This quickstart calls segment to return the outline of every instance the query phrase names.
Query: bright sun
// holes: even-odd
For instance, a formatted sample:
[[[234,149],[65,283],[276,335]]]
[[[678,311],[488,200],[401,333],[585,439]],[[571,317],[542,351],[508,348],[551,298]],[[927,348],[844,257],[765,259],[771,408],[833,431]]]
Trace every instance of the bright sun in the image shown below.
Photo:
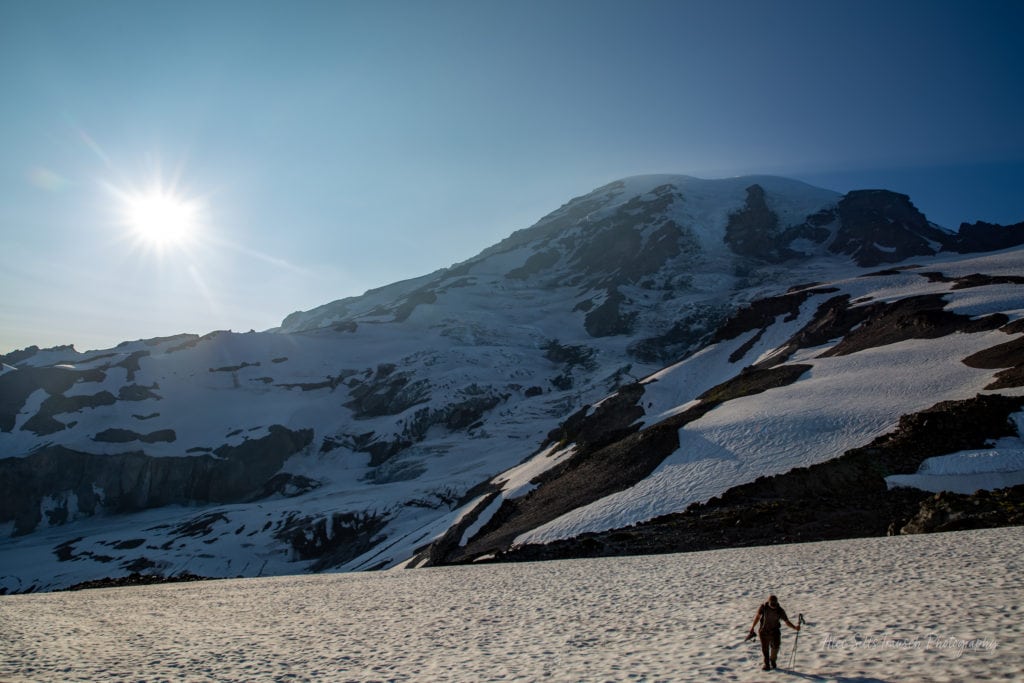
[[[125,223],[140,241],[157,248],[183,246],[194,237],[202,222],[201,207],[198,202],[178,196],[171,192],[161,189],[153,189],[143,193],[123,196],[123,217]]]

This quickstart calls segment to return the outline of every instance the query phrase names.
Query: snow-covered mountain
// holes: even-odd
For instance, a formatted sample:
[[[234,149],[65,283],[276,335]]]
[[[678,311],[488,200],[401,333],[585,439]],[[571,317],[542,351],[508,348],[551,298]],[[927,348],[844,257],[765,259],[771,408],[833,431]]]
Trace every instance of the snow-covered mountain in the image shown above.
[[[529,544],[556,542],[677,513],[765,477],[830,462],[898,429],[901,420],[947,401],[1001,394],[1002,426],[973,446],[931,454],[882,473],[894,485],[933,486],[969,474],[987,486],[1024,482],[1020,438],[1023,285],[1024,226],[966,225],[954,233],[928,222],[904,195],[874,189],[841,195],[775,176],[704,180],[681,176],[644,176],[618,181],[577,199],[464,263],[286,317],[280,328],[265,333],[192,335],[124,343],[102,352],[31,348],[0,357],[0,591],[40,590],[135,571],[232,577],[475,560]]]

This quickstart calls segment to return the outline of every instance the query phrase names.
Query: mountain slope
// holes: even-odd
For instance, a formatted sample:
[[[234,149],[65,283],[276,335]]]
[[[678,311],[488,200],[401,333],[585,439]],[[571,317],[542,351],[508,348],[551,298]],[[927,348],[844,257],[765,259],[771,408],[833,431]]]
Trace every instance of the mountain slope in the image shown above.
[[[949,488],[951,480],[981,474],[986,488],[1024,484],[1024,445],[1021,441],[1024,351],[1021,340],[1024,293],[1020,250],[990,256],[951,259],[870,274],[794,291],[742,310],[722,327],[715,341],[687,359],[619,392],[552,435],[551,444],[526,464],[491,480],[494,492],[459,546],[434,547],[431,561],[450,561],[506,552],[517,545],[545,543],[628,526],[701,503],[750,481],[833,460],[896,430],[902,416],[924,411],[944,402],[982,396],[1011,397],[993,427],[963,442],[944,434],[941,447],[919,458],[893,463],[874,458],[892,485]],[[600,431],[610,420],[605,409],[612,404],[614,415],[629,415],[612,430]],[[629,472],[643,459],[642,472]],[[987,439],[1003,439],[987,449]],[[608,491],[610,480],[621,479]]]
[[[0,540],[0,590],[46,589],[131,570],[227,576],[389,567],[423,553],[414,563],[465,559],[675,512],[757,477],[835,458],[894,427],[901,415],[984,390],[1019,354],[982,353],[1013,336],[1020,309],[1019,250],[979,258],[950,255],[988,241],[1003,246],[1017,238],[997,225],[972,231],[971,242],[927,222],[904,195],[874,190],[842,196],[782,178],[754,177],[709,181],[679,176],[646,176],[618,181],[574,200],[530,227],[456,266],[286,317],[279,329],[265,333],[192,335],[136,342],[82,354],[68,347],[8,354],[0,381]],[[902,261],[912,255],[920,266],[866,276],[865,266]],[[881,320],[881,341],[860,331]],[[891,368],[908,368],[893,388]],[[959,361],[982,354],[972,367]]]

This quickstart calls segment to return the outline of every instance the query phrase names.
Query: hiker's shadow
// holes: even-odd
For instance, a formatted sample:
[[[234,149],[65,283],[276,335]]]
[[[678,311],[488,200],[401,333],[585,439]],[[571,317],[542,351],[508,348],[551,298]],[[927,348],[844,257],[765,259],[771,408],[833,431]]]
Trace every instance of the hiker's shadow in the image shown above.
[[[857,676],[853,677],[842,676],[838,676],[827,674],[810,674],[787,670],[778,669],[777,673],[796,678],[811,681],[828,681],[831,683],[891,683],[887,680],[873,677],[861,677]]]

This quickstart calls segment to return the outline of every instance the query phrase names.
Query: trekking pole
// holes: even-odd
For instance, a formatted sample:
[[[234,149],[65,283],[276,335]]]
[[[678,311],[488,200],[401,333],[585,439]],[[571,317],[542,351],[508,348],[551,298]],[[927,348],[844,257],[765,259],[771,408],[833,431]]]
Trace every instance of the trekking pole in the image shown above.
[[[791,652],[791,656],[789,666],[790,669],[793,669],[795,665],[795,659],[797,648],[800,631],[798,630],[794,640],[793,648]],[[798,613],[798,626],[801,626],[806,623],[802,614],[803,613]]]

